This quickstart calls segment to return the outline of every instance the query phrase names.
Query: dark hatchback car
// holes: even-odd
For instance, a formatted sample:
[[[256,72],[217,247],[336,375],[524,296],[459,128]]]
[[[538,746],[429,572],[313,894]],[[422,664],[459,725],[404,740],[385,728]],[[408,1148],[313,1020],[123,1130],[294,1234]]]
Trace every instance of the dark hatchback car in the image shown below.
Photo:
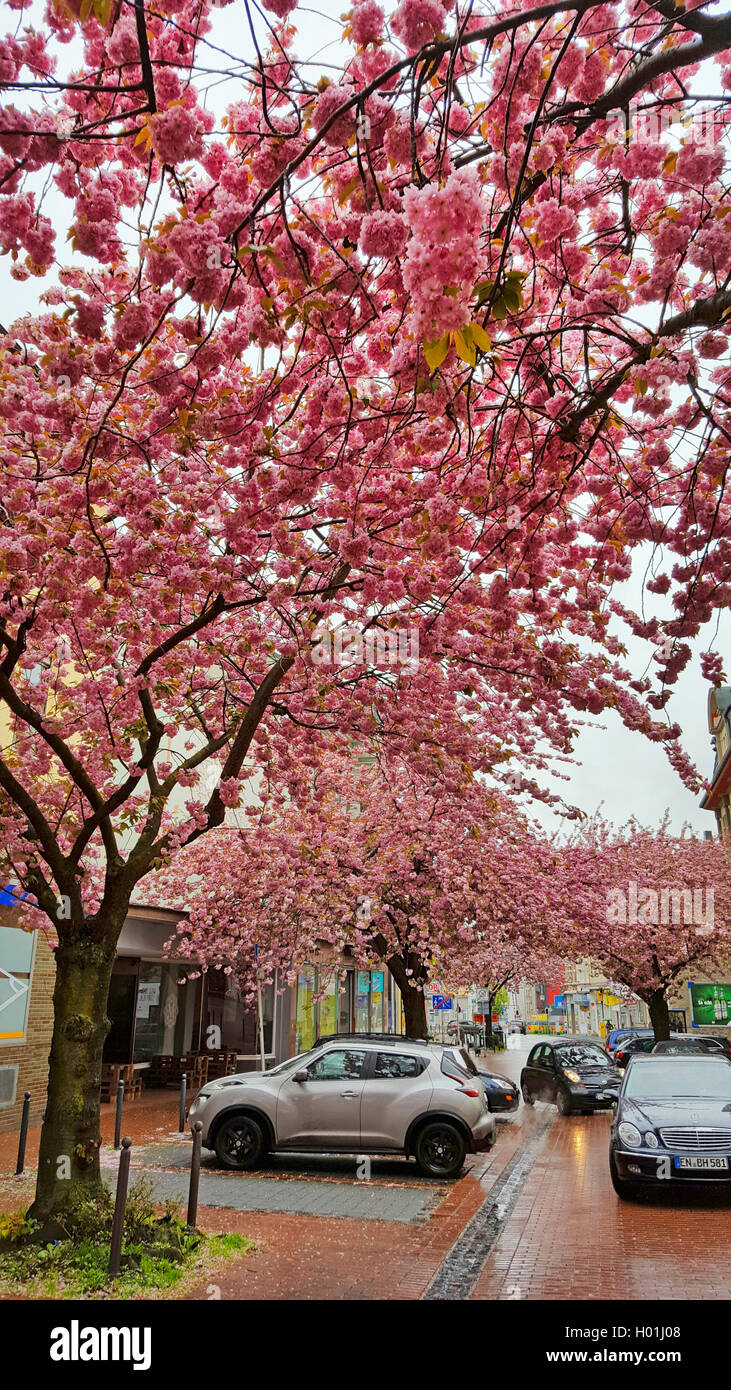
[[[706,1182],[731,1184],[731,1062],[722,1056],[636,1056],[628,1066],[610,1133],[610,1175],[616,1192],[623,1198],[633,1198],[644,1185]]]
[[[542,1043],[533,1048],[521,1073],[521,1091],[526,1104],[531,1105],[538,1099],[555,1102],[560,1114],[567,1115],[575,1111],[585,1111],[609,1107],[616,1101],[621,1081],[621,1074],[608,1058],[605,1050],[598,1044],[585,1039],[562,1036]]]
[[[707,1037],[683,1035],[678,1038],[657,1042],[651,1050],[652,1055],[671,1055],[675,1056],[706,1055],[726,1057],[728,1055],[722,1042],[711,1036]]]
[[[520,1091],[517,1085],[502,1076],[484,1071],[478,1065],[478,1071],[485,1092],[488,1108],[491,1113],[501,1113],[510,1112],[518,1109],[520,1101]]]

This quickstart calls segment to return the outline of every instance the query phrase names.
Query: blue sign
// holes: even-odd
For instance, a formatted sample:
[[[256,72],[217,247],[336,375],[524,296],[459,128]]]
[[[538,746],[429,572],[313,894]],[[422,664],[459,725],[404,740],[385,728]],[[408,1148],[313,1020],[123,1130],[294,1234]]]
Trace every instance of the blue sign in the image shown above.
[[[435,1010],[452,1010],[452,1002],[451,998],[446,998],[440,995],[434,995],[432,998],[432,1008]]]

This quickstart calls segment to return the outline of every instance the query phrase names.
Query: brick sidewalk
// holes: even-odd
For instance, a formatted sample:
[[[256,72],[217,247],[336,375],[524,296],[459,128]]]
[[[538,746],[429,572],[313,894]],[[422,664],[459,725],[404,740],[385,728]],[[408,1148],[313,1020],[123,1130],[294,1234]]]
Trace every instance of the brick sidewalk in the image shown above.
[[[474,1215],[522,1141],[522,1124],[500,1125],[499,1139],[493,1152],[467,1161],[472,1165],[464,1177],[447,1187],[446,1194],[427,1221],[419,1225],[274,1214],[207,1210],[201,1214],[201,1225],[208,1231],[239,1231],[256,1239],[258,1251],[225,1267],[216,1284],[200,1284],[184,1296],[189,1300],[226,1299],[276,1300],[367,1300],[398,1299],[421,1299],[461,1232]]]
[[[731,1198],[718,1194],[664,1192],[644,1195],[636,1202],[622,1202],[613,1191],[608,1172],[609,1115],[557,1119],[496,1241],[472,1296],[479,1299],[573,1300],[577,1299],[692,1300],[731,1298],[731,1271],[725,1257],[726,1235],[731,1225]]]

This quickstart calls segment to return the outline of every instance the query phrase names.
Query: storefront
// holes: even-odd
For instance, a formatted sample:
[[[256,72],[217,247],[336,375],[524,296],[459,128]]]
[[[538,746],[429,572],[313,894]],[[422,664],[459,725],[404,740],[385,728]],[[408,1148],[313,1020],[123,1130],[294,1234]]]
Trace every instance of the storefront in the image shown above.
[[[293,1054],[307,1050],[319,1036],[348,1032],[378,1032],[399,1033],[403,1031],[399,992],[388,971],[384,969],[362,970],[344,962],[322,961],[316,964],[304,964],[299,971],[296,984],[292,988],[293,1000],[291,1045]]]
[[[257,1006],[244,998],[233,978],[222,971],[201,972],[197,964],[166,959],[164,947],[180,916],[155,907],[131,909],[118,943],[118,952],[111,982],[108,1009],[110,1028],[103,1051],[105,1063],[132,1063],[144,1068],[155,1058],[221,1051],[235,1054],[241,1070],[253,1069],[261,1063],[261,1033],[267,1067],[287,1056],[289,1025],[288,990],[283,994],[272,984],[261,988],[261,1031]]]

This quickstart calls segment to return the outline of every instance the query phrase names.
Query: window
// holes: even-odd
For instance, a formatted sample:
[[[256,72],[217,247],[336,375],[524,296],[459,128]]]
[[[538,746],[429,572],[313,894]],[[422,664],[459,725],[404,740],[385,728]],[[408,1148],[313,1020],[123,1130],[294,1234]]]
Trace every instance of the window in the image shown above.
[[[16,1063],[15,1065],[10,1065],[0,1066],[0,1107],[12,1106],[15,1102],[19,1067]]]
[[[34,933],[13,927],[0,927],[0,1043],[19,1043],[24,1042],[29,999],[34,945]]]
[[[335,1050],[323,1054],[307,1068],[308,1081],[350,1081],[360,1079],[362,1072],[365,1055],[364,1051],[356,1050]]]
[[[527,1065],[532,1066],[538,1064],[542,1048],[536,1046],[531,1052],[527,1060]]]
[[[373,1077],[381,1079],[397,1079],[405,1077],[417,1077],[423,1072],[427,1064],[425,1059],[412,1055],[388,1053],[378,1053]]]

